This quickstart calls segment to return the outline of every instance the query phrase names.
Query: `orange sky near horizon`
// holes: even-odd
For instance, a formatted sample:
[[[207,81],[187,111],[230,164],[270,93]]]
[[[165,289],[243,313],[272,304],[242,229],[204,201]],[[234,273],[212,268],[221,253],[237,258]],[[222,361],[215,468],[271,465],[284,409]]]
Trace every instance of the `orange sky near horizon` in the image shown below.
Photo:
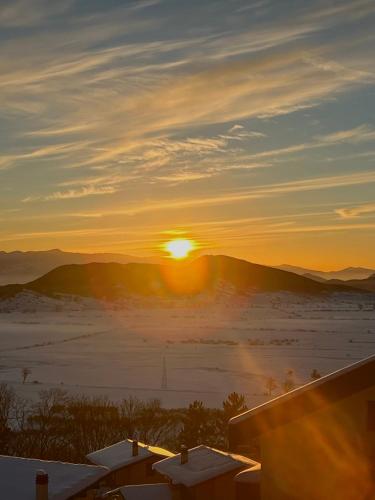
[[[283,264],[288,264],[323,271],[333,271],[348,267],[366,267],[375,270],[375,262],[371,248],[367,246],[364,257],[360,258],[351,252],[340,249],[340,244],[344,249],[347,244],[347,234],[342,234],[331,237],[331,242],[321,242],[321,238],[308,234],[302,245],[299,241],[299,236],[281,240],[258,240],[248,243],[245,237],[242,242],[234,241],[232,246],[226,246],[214,241],[208,241],[203,235],[201,240],[198,232],[194,233],[185,233],[184,237],[193,238],[198,247],[190,253],[189,257],[193,258],[206,254],[223,254],[264,265],[275,266]],[[169,259],[170,255],[163,247],[171,238],[162,233],[153,241],[145,236],[144,240],[129,242],[129,245],[115,241],[113,245],[108,244],[104,241],[97,242],[93,245],[76,245],[73,237],[71,242],[65,245],[53,245],[58,241],[51,241],[45,245],[40,245],[39,241],[31,242],[20,241],[18,247],[1,248],[8,252],[17,250],[28,251],[48,250],[55,248],[69,252],[94,253],[117,253],[129,255],[136,257],[151,257],[159,259]],[[367,237],[363,241],[358,240],[354,242],[354,246],[366,247]],[[99,234],[97,240],[101,240],[103,236]],[[94,238],[94,233],[89,235]]]

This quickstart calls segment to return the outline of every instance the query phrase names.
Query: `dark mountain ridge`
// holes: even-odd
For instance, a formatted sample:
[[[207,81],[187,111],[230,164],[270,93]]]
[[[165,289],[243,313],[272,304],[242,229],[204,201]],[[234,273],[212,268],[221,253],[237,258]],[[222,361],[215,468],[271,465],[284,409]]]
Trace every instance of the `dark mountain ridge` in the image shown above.
[[[333,284],[321,283],[296,274],[226,256],[203,256],[188,262],[173,262],[161,265],[157,264],[137,263],[122,264],[116,263],[96,263],[67,265],[58,267],[41,277],[26,284],[10,285],[0,287],[0,297],[10,297],[22,291],[31,291],[51,296],[65,294],[113,300],[133,295],[162,297],[189,296],[204,293],[216,293],[223,285],[231,287],[238,294],[250,292],[274,292],[283,291],[304,294],[310,294],[357,291],[347,286]]]
[[[361,289],[372,292],[375,292],[375,273],[366,279],[364,279],[360,280],[356,279],[344,281],[340,280],[330,280],[326,281],[327,284],[334,285],[338,285],[343,286],[341,285],[352,287],[359,289]]]
[[[102,253],[97,253],[91,254],[87,253],[67,252],[56,249],[42,251],[30,251],[24,252],[20,251],[8,252],[0,251],[0,284],[15,283],[27,283],[54,269],[59,266],[73,264],[82,264],[94,262],[117,262],[123,264],[131,262],[159,262],[156,259],[140,258],[122,254]]]
[[[366,279],[374,273],[375,273],[375,269],[366,268],[362,267],[349,267],[333,271],[325,271],[313,270],[301,267],[285,264],[279,266],[275,266],[275,268],[295,273],[296,274],[307,276],[317,280],[321,279],[328,280],[332,279],[343,280],[352,280],[354,279],[359,280]]]

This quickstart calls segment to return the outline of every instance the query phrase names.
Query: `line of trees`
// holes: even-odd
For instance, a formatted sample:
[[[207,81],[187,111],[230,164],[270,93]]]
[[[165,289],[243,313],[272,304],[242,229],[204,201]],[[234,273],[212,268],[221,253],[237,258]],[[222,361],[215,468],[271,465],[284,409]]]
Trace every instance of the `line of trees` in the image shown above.
[[[224,450],[228,448],[228,422],[230,418],[247,410],[244,396],[234,392],[227,397],[221,408],[215,409],[205,407],[202,401],[194,401],[186,408],[167,409],[162,407],[159,399],[143,401],[135,397],[130,397],[117,403],[106,397],[94,396],[73,396],[61,389],[41,390],[37,402],[19,397],[10,386],[0,382],[0,454],[85,463],[86,454],[132,436],[145,443],[162,446],[172,451],[178,451],[183,444],[189,447],[204,444]],[[293,370],[287,370],[285,380],[279,385],[283,392],[288,392],[296,387]],[[274,378],[270,377],[265,380],[266,394],[271,396],[279,386]],[[321,375],[315,368],[310,375],[311,380],[317,380]]]
[[[172,451],[178,451],[182,443],[189,447],[204,444],[222,449],[227,449],[227,428],[229,419],[247,409],[244,396],[232,392],[224,402],[221,409],[206,408],[201,401],[195,401],[186,408],[168,409],[162,408],[159,400],[142,401],[132,396],[116,404],[105,397],[70,396],[66,391],[59,389],[41,390],[37,401],[31,401],[18,397],[11,387],[3,383],[0,387],[0,449],[2,454],[45,459],[84,463],[86,454],[129,437],[134,437],[143,442],[165,447]]]
[[[286,371],[285,378],[282,382],[278,383],[275,378],[271,377],[266,377],[265,382],[265,390],[266,390],[265,394],[271,397],[276,389],[280,388],[283,393],[287,393],[298,387],[297,386],[297,382],[296,384],[294,370],[288,369]],[[310,375],[310,381],[314,381],[320,379],[321,375],[317,369],[313,369]]]

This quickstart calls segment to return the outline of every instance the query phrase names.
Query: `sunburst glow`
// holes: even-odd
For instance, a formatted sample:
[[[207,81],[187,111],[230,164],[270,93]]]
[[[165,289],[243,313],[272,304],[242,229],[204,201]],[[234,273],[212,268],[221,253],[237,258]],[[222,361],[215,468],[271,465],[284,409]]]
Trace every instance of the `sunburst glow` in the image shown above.
[[[177,239],[169,241],[165,244],[165,250],[169,253],[171,258],[176,259],[183,259],[188,256],[190,252],[194,250],[196,246],[194,240],[182,239]]]

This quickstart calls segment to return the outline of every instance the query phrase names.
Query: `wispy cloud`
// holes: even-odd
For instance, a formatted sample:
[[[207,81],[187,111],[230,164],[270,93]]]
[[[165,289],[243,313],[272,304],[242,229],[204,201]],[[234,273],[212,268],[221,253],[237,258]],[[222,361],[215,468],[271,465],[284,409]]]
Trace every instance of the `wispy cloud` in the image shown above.
[[[304,143],[291,145],[286,147],[265,151],[248,156],[255,159],[288,155],[308,150],[315,149],[325,148],[340,144],[357,144],[363,142],[370,142],[375,140],[375,128],[367,124],[364,124],[354,128],[346,130],[342,130],[324,135],[325,136],[317,135],[313,141]]]
[[[90,130],[93,126],[93,124],[86,123],[82,124],[78,124],[59,128],[54,128],[54,127],[26,132],[26,136],[38,137],[61,136],[80,133],[84,131]]]
[[[48,201],[63,200],[79,198],[84,198],[90,196],[94,196],[112,194],[116,192],[117,188],[113,186],[88,186],[78,189],[71,189],[64,191],[58,191],[46,196],[42,197],[28,197],[23,199],[22,202],[27,203],[37,201]]]
[[[18,27],[27,27],[39,24],[41,22],[52,16],[60,14],[65,11],[68,10],[73,3],[73,0],[66,0],[59,2],[53,2],[46,0],[2,0],[0,7],[0,25],[7,28]]]
[[[352,129],[347,130],[343,130],[336,132],[331,133],[324,136],[318,136],[316,140],[322,144],[352,143],[358,143],[370,141],[375,141],[375,128],[368,124],[364,124],[359,126]]]
[[[184,197],[164,199],[149,202],[141,204],[137,203],[128,203],[125,208],[120,207],[108,210],[101,210],[101,216],[130,215],[132,216],[151,212],[154,213],[182,210],[188,208],[218,206],[222,206],[225,204],[235,204],[250,200],[279,197],[290,193],[294,193],[335,189],[342,187],[361,185],[375,183],[375,172],[360,172],[352,174],[319,177],[307,179],[290,181],[259,186],[252,189],[241,189],[226,191],[212,195],[207,195],[200,197]]]
[[[83,141],[76,141],[78,142],[60,143],[31,149],[29,148],[24,152],[0,155],[0,168],[8,168],[15,164],[31,160],[54,159],[57,157],[65,157],[82,150],[88,147],[90,143]]]
[[[32,65],[23,53],[24,44],[12,49],[8,44],[7,54],[1,66],[0,86],[4,89],[3,107],[22,105],[25,111],[29,102],[34,106],[40,117],[44,119],[43,109],[59,117],[49,128],[41,126],[25,131],[31,137],[44,137],[89,132],[91,140],[105,143],[107,151],[87,154],[84,163],[91,164],[118,160],[138,143],[148,143],[150,135],[169,135],[196,125],[210,125],[263,116],[275,116],[314,106],[326,99],[369,81],[371,74],[369,61],[363,60],[363,71],[346,64],[332,63],[332,48],[327,46],[297,49],[289,44],[296,36],[295,24],[283,27],[271,25],[266,28],[255,28],[240,35],[227,34],[223,36],[203,35],[197,39],[170,39],[148,42],[117,43],[105,48],[91,47],[82,35],[82,47],[66,44],[66,37],[53,39],[42,47],[36,46]],[[233,139],[264,137],[263,132],[232,129],[226,138],[233,134]],[[320,29],[318,24],[304,21],[298,29],[298,38]],[[197,48],[202,48],[199,61],[206,62],[203,70],[192,58]],[[271,53],[266,50],[285,44],[283,53]],[[256,58],[252,56],[252,51],[259,53]],[[249,46],[255,39],[257,46]]]
[[[339,208],[334,211],[343,218],[346,219],[355,218],[362,215],[375,214],[375,203],[368,203],[366,204],[358,205],[354,207],[348,208]]]

